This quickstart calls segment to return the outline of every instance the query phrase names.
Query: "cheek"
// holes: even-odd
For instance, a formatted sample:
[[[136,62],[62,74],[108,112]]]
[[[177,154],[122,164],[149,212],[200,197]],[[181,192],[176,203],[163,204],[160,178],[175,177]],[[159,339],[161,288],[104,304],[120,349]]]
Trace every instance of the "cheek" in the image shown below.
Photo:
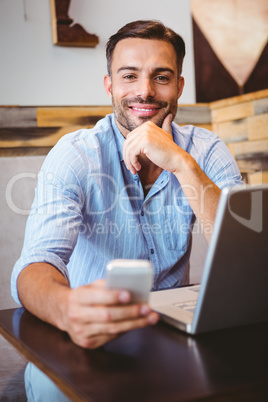
[[[123,82],[119,80],[115,80],[113,83],[112,89],[113,91],[113,96],[117,98],[119,100],[123,98],[136,96],[137,90],[137,86],[135,82],[129,83]]]
[[[164,86],[158,87],[157,91],[158,97],[162,97],[164,99],[168,100],[172,102],[173,100],[178,98],[178,92],[177,87],[173,86],[175,85],[170,86],[166,86],[162,85]]]
[[[178,90],[177,86],[174,85],[173,87],[169,89],[169,94],[171,96],[169,97],[173,99],[178,97]]]
[[[116,103],[120,103],[122,100],[123,99],[128,96],[129,93],[128,92],[126,89],[121,87],[122,88],[118,89],[112,91],[112,95]]]

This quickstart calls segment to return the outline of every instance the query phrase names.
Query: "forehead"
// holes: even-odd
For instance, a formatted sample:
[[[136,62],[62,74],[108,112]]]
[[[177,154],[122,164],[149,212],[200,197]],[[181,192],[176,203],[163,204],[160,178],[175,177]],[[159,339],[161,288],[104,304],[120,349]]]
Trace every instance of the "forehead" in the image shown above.
[[[176,55],[174,47],[168,42],[162,40],[133,38],[127,38],[119,41],[115,47],[113,54],[111,66],[114,72],[126,65],[127,66],[131,66],[139,68],[151,68],[157,67],[173,69],[175,72],[177,68],[176,59]]]

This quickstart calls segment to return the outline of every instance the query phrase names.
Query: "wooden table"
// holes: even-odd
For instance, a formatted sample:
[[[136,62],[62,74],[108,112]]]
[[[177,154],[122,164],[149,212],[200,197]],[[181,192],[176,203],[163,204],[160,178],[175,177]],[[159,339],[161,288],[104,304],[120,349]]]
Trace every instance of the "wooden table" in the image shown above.
[[[42,370],[59,386],[61,390],[73,400],[131,402],[198,400],[221,401],[268,401],[268,323],[205,334],[193,338],[163,323],[156,324],[156,326],[130,332],[96,350],[85,350],[72,343],[67,334],[41,321],[22,308],[0,311],[0,333],[27,359],[31,361]]]

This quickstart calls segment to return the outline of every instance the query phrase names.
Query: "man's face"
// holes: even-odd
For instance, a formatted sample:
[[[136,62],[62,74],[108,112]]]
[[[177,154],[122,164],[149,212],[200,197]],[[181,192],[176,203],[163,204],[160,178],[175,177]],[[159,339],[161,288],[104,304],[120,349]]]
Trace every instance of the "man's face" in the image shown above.
[[[175,117],[177,109],[177,102],[183,88],[184,82],[183,78],[178,76],[175,50],[171,44],[165,41],[134,38],[127,38],[119,42],[116,46],[114,50],[111,67],[112,77],[106,76],[104,83],[106,91],[112,98],[114,112],[117,125],[124,136],[146,121],[150,120],[161,128],[163,121],[170,112]]]

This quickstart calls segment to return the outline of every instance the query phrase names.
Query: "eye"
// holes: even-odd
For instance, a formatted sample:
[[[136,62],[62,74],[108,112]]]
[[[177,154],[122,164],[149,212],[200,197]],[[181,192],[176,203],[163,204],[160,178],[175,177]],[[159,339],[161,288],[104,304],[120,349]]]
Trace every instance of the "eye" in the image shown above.
[[[161,83],[165,83],[169,81],[169,78],[167,76],[161,75],[159,75],[155,77],[155,80],[161,82]]]
[[[123,79],[129,81],[134,80],[136,78],[135,75],[131,74],[127,74],[123,76]]]

